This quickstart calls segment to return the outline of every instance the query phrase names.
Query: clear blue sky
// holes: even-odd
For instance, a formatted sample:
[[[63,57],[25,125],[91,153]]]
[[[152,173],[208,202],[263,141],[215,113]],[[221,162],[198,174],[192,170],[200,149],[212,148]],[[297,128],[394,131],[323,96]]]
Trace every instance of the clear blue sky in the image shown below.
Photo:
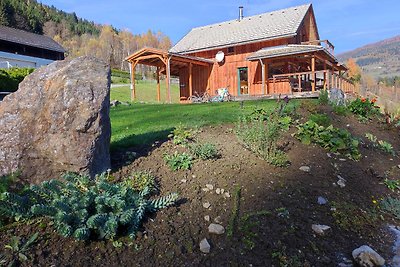
[[[118,29],[127,29],[136,34],[145,32],[149,29],[156,31],[160,30],[169,36],[174,44],[181,39],[191,28],[238,18],[238,6],[243,5],[245,17],[279,9],[312,2],[314,9],[321,39],[329,39],[336,47],[335,52],[338,53],[350,50],[369,43],[395,36],[400,34],[400,0],[317,0],[313,1],[299,0],[203,0],[196,1],[186,0],[167,1],[163,0],[152,0],[148,1],[138,0],[121,0],[117,1],[103,0],[38,0],[43,3],[52,5],[67,12],[76,12],[78,16],[103,24],[111,24]]]

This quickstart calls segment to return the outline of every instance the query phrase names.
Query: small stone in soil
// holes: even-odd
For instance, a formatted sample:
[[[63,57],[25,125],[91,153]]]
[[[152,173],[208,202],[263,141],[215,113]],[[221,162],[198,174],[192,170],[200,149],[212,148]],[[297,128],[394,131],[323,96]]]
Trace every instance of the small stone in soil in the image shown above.
[[[339,161],[343,162],[348,161],[346,159],[342,158],[340,158]]]
[[[328,201],[326,198],[319,196],[317,201],[319,205],[325,205],[329,202]]]
[[[219,194],[217,195],[221,194],[221,189],[219,188],[216,189],[216,194]]]
[[[222,222],[222,220],[220,216],[217,216],[214,220],[214,222],[218,223],[216,224],[221,224]]]
[[[213,190],[214,188],[215,187],[211,184],[206,184],[206,186],[209,190]]]
[[[205,202],[204,204],[203,202],[203,207],[207,209],[210,208],[211,204],[209,202]]]
[[[332,228],[326,225],[322,225],[314,224],[312,226],[312,230],[316,233],[320,235],[322,235],[327,231]]]
[[[218,224],[211,223],[208,228],[209,232],[210,233],[220,235],[224,233],[225,231],[224,227],[222,225]]]
[[[229,192],[225,192],[224,196],[228,198],[230,198],[230,196]]]
[[[310,167],[308,166],[301,166],[299,169],[302,171],[306,172],[310,172]]]
[[[208,222],[210,221],[210,217],[211,216],[207,215],[205,217],[204,215],[204,220]]]
[[[211,247],[206,238],[203,238],[205,239],[201,240],[199,247],[200,247],[200,251],[204,253],[210,253],[210,251]]]
[[[332,158],[332,157],[331,153],[327,153],[328,158]]]
[[[196,175],[192,175],[192,178],[196,178]]]
[[[181,181],[182,183],[186,183],[188,181],[186,179],[182,179]]]
[[[207,192],[209,192],[209,189],[207,188],[202,188],[202,191]]]

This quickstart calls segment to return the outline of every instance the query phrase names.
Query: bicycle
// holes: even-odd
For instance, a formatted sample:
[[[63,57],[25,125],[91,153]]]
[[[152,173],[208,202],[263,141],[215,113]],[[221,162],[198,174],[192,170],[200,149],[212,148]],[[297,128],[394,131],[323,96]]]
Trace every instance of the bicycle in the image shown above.
[[[210,98],[210,102],[226,102],[233,101],[233,97],[229,92],[228,87],[224,88],[220,88],[216,90],[216,96]]]

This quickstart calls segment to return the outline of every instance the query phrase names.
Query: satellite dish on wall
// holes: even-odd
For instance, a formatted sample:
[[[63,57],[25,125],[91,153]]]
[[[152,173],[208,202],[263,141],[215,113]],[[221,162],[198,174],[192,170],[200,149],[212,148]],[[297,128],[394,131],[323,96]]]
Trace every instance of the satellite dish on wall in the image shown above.
[[[223,51],[219,51],[216,55],[215,58],[218,63],[220,63],[224,61],[224,59],[225,55]]]

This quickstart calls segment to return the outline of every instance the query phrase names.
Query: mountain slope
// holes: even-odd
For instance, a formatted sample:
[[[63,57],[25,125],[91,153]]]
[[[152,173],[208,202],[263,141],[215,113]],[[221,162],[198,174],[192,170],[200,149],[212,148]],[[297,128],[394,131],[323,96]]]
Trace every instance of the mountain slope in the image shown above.
[[[351,51],[340,54],[337,56],[340,61],[345,61],[350,58],[355,59],[357,63],[363,70],[365,72],[375,77],[392,76],[400,76],[400,35],[395,37],[383,40],[382,41],[364,46]]]

